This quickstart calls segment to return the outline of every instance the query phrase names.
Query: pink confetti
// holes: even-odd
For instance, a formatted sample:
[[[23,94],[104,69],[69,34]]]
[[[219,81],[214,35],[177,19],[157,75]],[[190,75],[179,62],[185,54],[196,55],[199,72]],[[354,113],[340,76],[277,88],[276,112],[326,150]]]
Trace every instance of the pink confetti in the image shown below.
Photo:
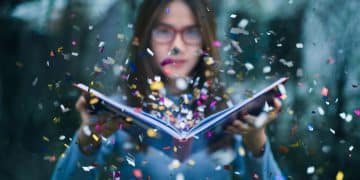
[[[75,46],[77,44],[76,41],[72,41],[72,45]]]
[[[95,127],[95,131],[98,132],[102,131],[101,130],[101,125],[97,124]]]
[[[134,108],[134,111],[138,113],[142,112],[142,109],[140,108]]]
[[[212,132],[210,131],[209,130],[206,134],[207,137],[211,137],[212,136]]]
[[[321,89],[321,95],[327,97],[329,92],[328,88],[324,87]]]
[[[136,178],[140,178],[138,179],[142,178],[142,173],[140,169],[135,169],[133,170],[133,174]]]
[[[215,47],[220,47],[221,46],[221,42],[219,41],[214,41],[212,45]]]
[[[55,56],[55,53],[52,49],[50,52],[50,56],[53,57]]]
[[[354,111],[355,115],[360,116],[360,109],[355,109]]]
[[[201,104],[202,104],[200,100],[196,100],[198,101],[196,102],[199,107]]]
[[[210,104],[210,108],[212,108],[216,106],[217,101],[212,101]]]

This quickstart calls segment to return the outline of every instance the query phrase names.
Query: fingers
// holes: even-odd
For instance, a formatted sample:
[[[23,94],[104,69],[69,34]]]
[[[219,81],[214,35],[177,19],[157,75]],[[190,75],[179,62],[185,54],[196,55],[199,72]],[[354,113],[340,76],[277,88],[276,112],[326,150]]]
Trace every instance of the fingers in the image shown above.
[[[75,105],[77,111],[80,112],[86,111],[87,102],[84,96],[82,96],[84,95],[80,96]]]
[[[254,130],[254,128],[247,123],[240,121],[242,120],[235,119],[237,120],[234,120],[232,124],[227,127],[226,130],[231,133],[241,134],[244,135],[249,133],[250,132]]]

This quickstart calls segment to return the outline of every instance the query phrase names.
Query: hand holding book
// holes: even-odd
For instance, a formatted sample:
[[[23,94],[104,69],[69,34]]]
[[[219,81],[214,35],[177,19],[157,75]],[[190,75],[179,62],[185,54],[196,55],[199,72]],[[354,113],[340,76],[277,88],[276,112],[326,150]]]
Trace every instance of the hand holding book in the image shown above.
[[[80,96],[76,103],[76,110],[80,113],[81,119],[81,123],[80,128],[78,133],[78,137],[77,141],[80,149],[84,154],[89,155],[97,150],[97,149],[101,143],[101,137],[107,137],[114,133],[119,128],[120,124],[124,121],[124,117],[115,116],[113,112],[107,111],[99,112],[99,107],[97,107],[97,113],[95,113],[95,106],[93,106],[95,102],[91,102],[92,100],[89,93],[84,92],[82,96]]]

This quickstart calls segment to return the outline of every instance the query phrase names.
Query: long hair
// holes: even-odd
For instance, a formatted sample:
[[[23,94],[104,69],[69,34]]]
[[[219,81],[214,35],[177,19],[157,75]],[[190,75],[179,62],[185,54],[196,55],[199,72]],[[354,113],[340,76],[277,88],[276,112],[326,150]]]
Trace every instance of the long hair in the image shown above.
[[[152,57],[146,53],[146,49],[150,47],[151,31],[157,24],[161,15],[165,11],[168,4],[175,0],[144,0],[141,6],[135,23],[132,41],[128,48],[127,65],[129,66],[125,82],[121,83],[127,96],[127,104],[134,107],[144,107],[144,104],[150,100],[147,98],[152,92],[147,82],[148,79],[152,79],[157,75],[161,76],[166,83],[168,80],[162,72],[154,65]],[[200,90],[205,86],[207,86],[207,94],[210,96],[202,104],[210,105],[214,98],[221,99],[217,101],[215,108],[205,108],[205,116],[207,116],[223,109],[227,107],[226,103],[228,98],[225,94],[225,90],[221,85],[216,65],[219,64],[219,53],[217,47],[211,46],[216,39],[216,27],[214,13],[211,9],[207,0],[183,0],[191,10],[194,16],[195,20],[199,27],[201,32],[203,41],[202,50],[205,53],[199,57],[200,59],[191,73],[190,77],[197,78],[199,82],[194,86],[189,86],[186,91],[192,93],[193,97],[198,96]],[[204,58],[209,58],[210,56],[216,63],[209,65],[205,63]],[[195,98],[193,98],[192,105],[193,110],[197,107]]]

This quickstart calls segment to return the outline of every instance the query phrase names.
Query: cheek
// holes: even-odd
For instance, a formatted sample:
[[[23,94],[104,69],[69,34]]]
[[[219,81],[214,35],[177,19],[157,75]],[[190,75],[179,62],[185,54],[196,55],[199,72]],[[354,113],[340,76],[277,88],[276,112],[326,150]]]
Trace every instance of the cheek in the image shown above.
[[[163,45],[155,44],[151,43],[151,45],[150,49],[153,51],[154,55],[153,59],[154,59],[157,64],[160,64],[162,60],[166,58],[169,51],[169,47],[167,45]]]

